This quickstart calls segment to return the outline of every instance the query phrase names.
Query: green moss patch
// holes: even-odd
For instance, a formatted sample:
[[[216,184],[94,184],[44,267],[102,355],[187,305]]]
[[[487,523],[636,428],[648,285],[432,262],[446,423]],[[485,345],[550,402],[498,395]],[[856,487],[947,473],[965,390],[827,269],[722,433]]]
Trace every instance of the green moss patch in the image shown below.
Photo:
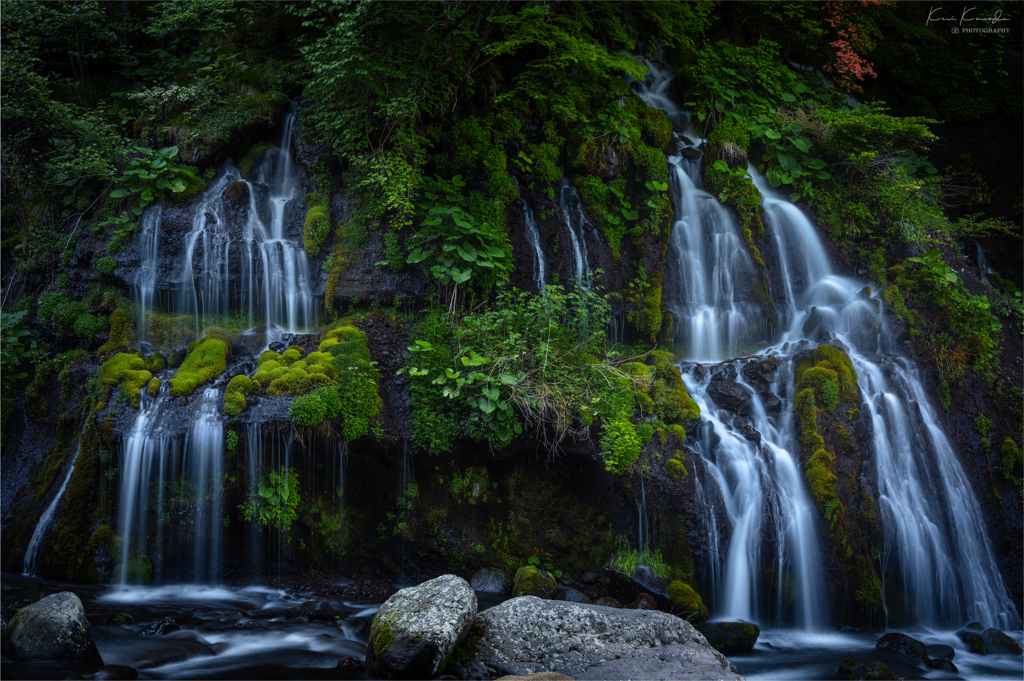
[[[688,585],[678,579],[669,584],[668,593],[670,604],[673,612],[697,627],[701,626],[708,618],[709,612],[698,593]]]
[[[224,373],[227,368],[227,360],[231,347],[231,341],[221,334],[210,334],[189,344],[184,360],[171,380],[171,395],[176,397],[191,395],[198,386]]]
[[[225,391],[223,412],[227,415],[234,416],[242,412],[246,407],[246,396],[250,394],[253,389],[253,383],[251,379],[244,375],[239,375],[232,378],[229,382]]]
[[[138,409],[141,389],[153,378],[151,372],[146,369],[145,361],[137,354],[118,353],[101,365],[98,372],[98,378],[103,386],[113,388],[120,388],[122,396],[134,407]]]
[[[109,318],[110,328],[110,333],[108,341],[101,346],[98,351],[101,355],[114,351],[128,348],[135,339],[135,331],[133,322],[127,311],[123,308],[119,307],[111,313]]]

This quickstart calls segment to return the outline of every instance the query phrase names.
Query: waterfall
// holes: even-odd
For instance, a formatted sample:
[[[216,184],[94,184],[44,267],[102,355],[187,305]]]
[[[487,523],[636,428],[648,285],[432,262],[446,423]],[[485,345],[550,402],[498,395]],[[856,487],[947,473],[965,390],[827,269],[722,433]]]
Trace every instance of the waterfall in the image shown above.
[[[957,457],[941,427],[916,367],[897,352],[898,344],[885,327],[880,301],[866,299],[859,283],[834,275],[815,228],[800,210],[783,199],[755,171],[754,180],[764,196],[765,210],[780,244],[801,244],[804,264],[793,247],[781,252],[780,261],[791,273],[793,297],[799,311],[781,339],[783,343],[804,339],[812,315],[817,318],[817,332],[831,332],[847,349],[858,375],[858,382],[873,429],[872,452],[879,483],[880,504],[886,540],[882,566],[897,568],[904,594],[908,622],[934,625],[978,620],[1009,629],[1019,628],[1021,621],[999,571],[977,499]],[[878,334],[865,339],[859,329],[878,328]]]
[[[570,184],[567,178],[563,178],[560,193],[560,205],[568,238],[571,257],[572,273],[575,283],[585,290],[591,290],[592,280],[587,251],[585,229],[594,229],[585,216],[582,201],[575,187]]]
[[[200,335],[206,327],[224,325],[228,314],[238,314],[238,321],[252,328],[266,322],[268,343],[279,340],[282,334],[300,332],[316,325],[316,307],[308,259],[301,245],[301,191],[297,166],[292,157],[291,132],[298,111],[294,107],[285,119],[280,148],[266,150],[251,180],[242,179],[238,169],[226,165],[194,203],[190,231],[184,236],[178,290],[169,312],[194,318],[194,335]],[[140,339],[146,340],[147,320],[154,312],[154,294],[161,253],[161,207],[154,207],[143,214],[141,259],[134,292],[140,311]],[[243,209],[230,203],[243,195],[234,185],[244,183],[246,199]],[[244,222],[236,216],[244,213]]]
[[[39,519],[30,540],[24,559],[23,575],[35,576],[36,571],[36,562],[37,554],[46,536],[51,521],[71,479],[77,459],[81,449],[81,443],[80,438],[66,476],[56,494]]]
[[[156,204],[145,211],[141,219],[140,245],[141,257],[134,284],[134,294],[138,307],[138,324],[137,337],[140,344],[147,342],[147,315],[151,315],[154,308],[154,299],[160,260],[160,230],[163,208],[161,204]]]
[[[540,243],[540,236],[538,226],[534,215],[525,198],[520,198],[521,201],[526,231],[527,240],[533,251],[533,280],[539,290],[543,290],[545,286],[545,262],[543,250]]]

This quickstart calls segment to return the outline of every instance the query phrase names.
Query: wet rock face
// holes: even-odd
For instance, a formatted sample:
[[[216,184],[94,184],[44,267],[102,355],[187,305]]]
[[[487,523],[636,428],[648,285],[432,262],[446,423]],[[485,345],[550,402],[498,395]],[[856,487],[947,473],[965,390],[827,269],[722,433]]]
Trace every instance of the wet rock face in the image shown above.
[[[716,404],[725,409],[741,414],[747,414],[753,394],[749,388],[731,380],[713,380],[708,385],[707,393]]]
[[[438,674],[449,655],[465,636],[477,612],[477,597],[466,581],[453,575],[444,575],[419,585],[401,590],[390,597],[373,618],[367,649],[366,669],[369,674],[391,679],[403,679],[432,678]]]
[[[511,585],[511,581],[507,573],[503,571],[491,568],[484,568],[475,573],[471,579],[470,584],[474,591],[485,593],[495,593],[497,594],[506,593]]]
[[[958,674],[958,668],[950,661],[946,659],[939,659],[935,660],[933,659],[928,662],[929,668],[955,674]]]
[[[983,631],[981,635],[986,647],[988,654],[999,654],[1022,655],[1022,646],[1015,640],[1001,631],[994,628],[990,628]]]
[[[173,619],[166,617],[152,623],[139,634],[142,636],[163,636],[172,632],[178,631],[182,628]]]
[[[969,647],[972,652],[983,655],[987,654],[987,649],[984,640],[980,634],[974,631],[969,631],[965,629],[957,632],[957,636]]]
[[[461,678],[492,679],[507,674],[524,676],[539,672],[553,672],[579,679],[668,678],[738,679],[725,656],[708,646],[703,636],[685,621],[663,612],[628,610],[548,600],[527,596],[507,601],[480,614],[475,621],[465,644],[454,654],[450,671]]]
[[[103,662],[92,638],[81,601],[74,593],[62,592],[45,598],[18,611],[4,630],[2,636],[2,653],[18,662],[51,661],[77,662],[92,665],[102,665]]]
[[[700,630],[711,646],[725,655],[734,655],[748,652],[753,649],[760,634],[760,629],[758,625],[742,621],[734,622],[710,622],[703,625]]]
[[[915,661],[923,665],[927,665],[930,659],[927,652],[926,646],[921,642],[907,635],[899,633],[889,633],[881,637],[876,644],[876,648],[893,652]]]
[[[303,617],[309,620],[332,621],[336,619],[336,612],[328,601],[324,600],[305,602],[298,606],[290,609],[286,611],[286,619],[296,619]]]

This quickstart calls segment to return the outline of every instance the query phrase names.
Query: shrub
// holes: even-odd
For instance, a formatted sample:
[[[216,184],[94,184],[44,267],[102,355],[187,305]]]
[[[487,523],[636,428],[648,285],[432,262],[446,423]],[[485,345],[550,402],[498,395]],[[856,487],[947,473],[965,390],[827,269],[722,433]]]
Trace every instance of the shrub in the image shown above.
[[[642,447],[641,439],[633,425],[625,416],[619,416],[605,423],[603,435],[600,440],[600,453],[605,462],[606,469],[615,473],[624,473],[638,458]]]
[[[296,397],[289,406],[289,418],[295,425],[311,427],[318,425],[327,418],[334,418],[341,411],[342,405],[337,387],[333,385],[325,385],[307,395]]]
[[[117,265],[116,261],[109,255],[98,259],[93,262],[93,268],[102,274],[107,275],[111,275],[114,271]]]

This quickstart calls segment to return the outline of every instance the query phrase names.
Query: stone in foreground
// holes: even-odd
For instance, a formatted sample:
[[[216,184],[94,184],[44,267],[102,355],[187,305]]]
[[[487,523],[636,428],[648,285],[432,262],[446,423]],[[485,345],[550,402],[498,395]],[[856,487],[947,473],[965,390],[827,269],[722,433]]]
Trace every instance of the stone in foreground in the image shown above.
[[[454,575],[444,575],[416,586],[400,590],[389,598],[375,615],[371,627],[365,664],[368,674],[391,679],[417,679],[432,678],[438,674],[449,655],[466,634],[477,612],[477,600],[474,592],[466,581]]]
[[[709,679],[735,680],[743,678],[733,672],[726,657],[709,646],[703,636],[687,622],[675,616],[659,611],[618,609],[586,604],[544,600],[530,595],[507,601],[480,614],[476,619],[464,644],[455,652],[449,672],[465,679],[492,679],[506,675],[523,676],[546,672],[564,674],[575,679]]]
[[[73,592],[62,592],[47,597],[18,611],[4,630],[2,636],[3,653],[17,662],[52,661],[65,661],[97,666],[102,666],[103,662],[92,638],[81,601]]]

